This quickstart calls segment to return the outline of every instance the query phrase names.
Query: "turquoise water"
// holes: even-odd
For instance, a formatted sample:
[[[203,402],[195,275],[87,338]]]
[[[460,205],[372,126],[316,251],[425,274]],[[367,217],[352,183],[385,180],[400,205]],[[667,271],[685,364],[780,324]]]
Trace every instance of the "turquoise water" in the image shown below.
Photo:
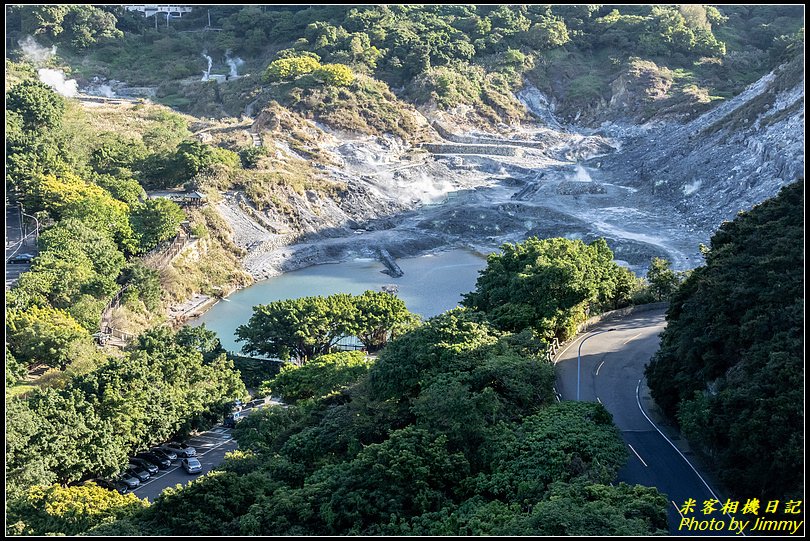
[[[405,274],[399,278],[393,278],[381,272],[385,268],[379,261],[370,259],[359,259],[337,264],[317,265],[264,280],[237,292],[217,304],[190,324],[195,325],[205,323],[208,329],[216,331],[225,349],[231,351],[239,351],[242,345],[235,341],[234,332],[238,326],[247,323],[252,313],[253,306],[283,299],[339,293],[359,294],[367,290],[380,291],[382,286],[391,284],[398,286],[397,294],[406,304],[409,310],[426,318],[456,307],[461,300],[463,294],[474,289],[479,270],[485,268],[486,260],[479,255],[466,250],[453,250],[436,254],[396,260]]]

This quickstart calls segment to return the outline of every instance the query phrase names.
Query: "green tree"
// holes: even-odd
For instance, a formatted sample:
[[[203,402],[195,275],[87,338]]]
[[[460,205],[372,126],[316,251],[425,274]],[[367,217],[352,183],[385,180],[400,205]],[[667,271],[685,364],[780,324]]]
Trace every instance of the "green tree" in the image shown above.
[[[177,204],[164,198],[148,199],[134,207],[130,217],[132,229],[139,239],[140,252],[146,252],[153,248],[163,241],[175,236],[181,223],[185,218],[185,213]]]
[[[620,536],[667,535],[666,497],[655,488],[638,485],[632,486],[620,482],[617,486],[577,481],[573,483],[555,482],[545,498],[534,505],[531,514],[525,517],[517,517],[497,531],[499,535],[595,536],[611,535]]]
[[[528,46],[537,50],[544,50],[551,49],[563,46],[570,41],[568,30],[564,21],[559,19],[542,17],[540,21],[534,24],[531,28],[527,30],[523,42]]]
[[[20,11],[22,31],[28,34],[39,35],[45,35],[53,38],[61,34],[64,29],[62,25],[65,17],[70,10],[70,6],[66,5],[38,6],[17,6],[14,8]]]
[[[238,153],[241,161],[242,167],[248,169],[255,169],[262,157],[267,155],[267,151],[265,147],[248,146],[242,149]]]
[[[99,141],[96,147],[90,153],[90,165],[99,173],[110,173],[119,176],[123,169],[132,170],[147,154],[146,145],[138,138],[128,138],[116,133],[102,133],[99,137]]]
[[[674,291],[678,284],[678,279],[676,274],[671,268],[670,262],[665,259],[654,257],[651,261],[651,265],[647,273],[647,280],[656,299],[660,301],[670,296]]]
[[[27,371],[25,363],[18,361],[9,350],[6,343],[5,350],[5,358],[6,388],[10,387],[16,384],[25,376]]]
[[[25,310],[10,310],[7,314],[7,339],[10,350],[17,360],[28,365],[40,363],[64,369],[72,362],[95,350],[92,338],[88,332],[65,311],[49,307],[32,306]]]
[[[63,24],[67,34],[70,38],[70,44],[78,49],[86,49],[96,44],[122,38],[124,34],[116,27],[117,19],[112,13],[94,6],[84,5],[76,5],[71,7],[64,20]]]
[[[313,359],[304,366],[299,366],[292,364],[286,364],[282,367],[280,372],[273,380],[267,381],[262,385],[262,391],[281,396],[285,402],[292,403],[309,398],[319,398],[341,390],[356,382],[362,376],[368,372],[370,364],[364,352],[341,352],[319,356]]]
[[[225,351],[215,331],[207,330],[204,323],[199,326],[185,326],[178,330],[175,339],[178,345],[198,351],[203,355],[204,360],[209,361],[217,357]]]
[[[330,352],[336,343],[350,332],[350,327],[356,308],[349,294],[337,294],[326,297],[306,297],[298,299],[276,301],[266,305],[258,305],[253,308],[253,314],[247,324],[239,326],[236,331],[238,341],[246,342],[241,351],[250,354],[261,354],[288,360],[292,358],[300,363],[304,363],[310,359]]]
[[[619,469],[626,462],[627,454],[625,446],[609,412],[601,404],[577,402],[562,402],[550,406],[531,416],[525,417],[521,423],[509,426],[489,443],[492,455],[492,475],[479,475],[477,490],[502,495],[509,502],[537,501],[543,498],[550,484],[557,481],[569,482],[579,477],[593,483],[607,483],[612,481]]]
[[[352,299],[355,306],[354,318],[350,325],[349,332],[357,337],[366,347],[371,352],[377,351],[386,345],[389,340],[408,330],[418,323],[419,317],[407,310],[404,302],[396,296],[389,293],[368,290]]]
[[[321,67],[320,63],[317,59],[310,56],[296,56],[298,57],[280,58],[270,63],[264,73],[264,80],[271,83],[293,80],[303,75],[311,73]]]
[[[417,396],[422,385],[430,377],[446,372],[469,371],[491,351],[487,349],[498,342],[497,332],[464,311],[459,309],[435,317],[389,344],[381,354],[370,373],[370,395],[377,400]]]
[[[709,455],[735,496],[755,491],[768,498],[798,497],[802,492],[801,474],[804,464],[803,444],[804,302],[804,255],[803,251],[804,221],[803,180],[784,187],[778,195],[724,223],[712,237],[705,265],[694,270],[673,295],[660,348],[645,371],[653,396],[665,413],[675,418],[694,447]],[[764,467],[745,458],[753,456],[775,457]]]
[[[205,144],[198,141],[194,140],[183,142],[179,145],[170,165],[173,169],[173,177],[181,181],[186,181],[201,173],[210,172],[218,165],[233,169],[240,166],[239,156],[235,152]]]
[[[327,85],[342,87],[349,86],[354,81],[355,77],[352,71],[348,66],[341,64],[325,64],[312,71],[313,76]]]
[[[616,303],[617,279],[623,272],[612,259],[612,253],[602,238],[588,245],[579,240],[573,241],[564,238],[544,239],[531,238],[520,244],[503,244],[501,254],[490,254],[487,267],[478,278],[475,291],[464,296],[463,306],[486,313],[489,320],[497,327],[504,330],[517,331],[531,327],[547,339],[555,337],[566,338],[574,334],[577,323],[585,320],[585,308],[590,304],[609,306]]]
[[[24,129],[29,130],[55,129],[61,126],[65,108],[65,100],[44,83],[30,80],[19,83],[10,89],[6,97],[6,109],[20,115]]]
[[[102,488],[93,483],[88,483],[83,485],[64,487],[57,485],[31,487],[22,501],[12,507],[12,518],[19,517],[26,525],[21,534],[41,536],[50,535],[64,535],[75,536],[86,532],[94,527],[128,517],[149,506],[148,501],[139,498],[133,494],[122,495],[117,492]]]
[[[150,312],[155,313],[161,310],[161,293],[160,280],[158,271],[145,266],[140,260],[136,259],[129,263],[123,271],[121,276],[123,283],[129,286],[124,293],[122,298],[123,302],[131,305],[136,301],[141,301],[146,309]]]
[[[129,176],[127,172],[123,171],[117,171],[115,175],[109,174],[101,174],[93,175],[92,179],[95,184],[109,192],[114,198],[127,204],[131,208],[146,198],[146,193],[144,189],[136,179]]]

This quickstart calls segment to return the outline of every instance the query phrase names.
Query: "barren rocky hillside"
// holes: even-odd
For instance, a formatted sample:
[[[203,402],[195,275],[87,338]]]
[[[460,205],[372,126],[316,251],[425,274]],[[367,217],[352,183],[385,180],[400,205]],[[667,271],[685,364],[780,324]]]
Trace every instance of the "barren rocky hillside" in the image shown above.
[[[620,260],[641,271],[654,255],[670,258],[677,268],[689,268],[700,262],[698,248],[722,220],[771,196],[803,170],[803,74],[800,61],[794,61],[763,77],[744,92],[684,124],[675,119],[643,124],[604,123],[598,130],[562,125],[543,94],[528,84],[517,96],[534,120],[488,133],[471,130],[464,107],[443,111],[421,109],[413,123],[432,127],[430,143],[411,145],[394,136],[364,136],[301,120],[316,137],[327,165],[317,165],[322,174],[341,188],[333,192],[308,190],[301,194],[288,191],[284,203],[287,213],[259,210],[239,192],[230,193],[218,207],[235,231],[235,241],[248,249],[245,268],[259,278],[307,265],[389,250],[395,257],[454,246],[466,246],[490,252],[503,242],[520,240],[530,235],[591,239],[604,235]],[[262,133],[266,144],[284,147],[278,123],[268,125],[260,114],[252,129]],[[616,107],[621,109],[628,92],[627,86],[617,85]]]

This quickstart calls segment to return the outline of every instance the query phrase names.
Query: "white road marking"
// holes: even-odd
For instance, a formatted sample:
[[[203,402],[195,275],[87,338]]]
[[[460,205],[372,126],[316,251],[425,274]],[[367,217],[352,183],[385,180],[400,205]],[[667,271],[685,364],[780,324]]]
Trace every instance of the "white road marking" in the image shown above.
[[[645,467],[648,467],[647,463],[645,462],[632,446],[633,445],[628,444],[628,446],[642,463]]]
[[[136,491],[155,480],[159,479],[164,476],[175,471],[181,467],[178,461],[178,465],[171,469],[163,470],[147,481],[143,483],[131,491],[132,492]],[[199,454],[193,458],[198,458],[205,455],[221,446],[234,440],[230,437],[228,440],[224,441],[217,445],[208,449],[204,452]]]
[[[671,500],[671,502],[682,519],[685,518],[684,516],[677,505],[674,501],[675,500]]]
[[[625,344],[626,344],[639,336],[641,336],[642,333],[641,332],[628,339],[624,342],[622,343]]]
[[[602,403],[599,397],[596,397],[597,400],[601,405]]]
[[[595,376],[596,375],[599,376],[599,371],[602,366],[603,365],[605,361],[604,360],[598,365]]]
[[[666,436],[649,417],[641,406],[639,395],[640,384],[642,380],[640,379],[637,384],[636,393],[637,405],[644,416],[648,421],[656,430],[673,448],[690,467],[715,499],[720,500],[720,499],[715,493],[693,465],[689,461],[677,447],[673,442],[669,440]]]

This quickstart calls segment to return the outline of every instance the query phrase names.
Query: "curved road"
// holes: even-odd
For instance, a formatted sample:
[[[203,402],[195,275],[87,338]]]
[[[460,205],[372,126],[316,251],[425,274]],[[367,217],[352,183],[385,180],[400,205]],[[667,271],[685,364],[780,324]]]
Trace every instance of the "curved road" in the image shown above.
[[[610,411],[628,447],[629,459],[618,475],[619,481],[657,487],[669,499],[668,520],[671,533],[684,535],[691,532],[678,529],[683,517],[678,509],[689,497],[697,501],[695,512],[685,516],[701,521],[715,519],[727,522],[727,518],[719,510],[709,515],[703,515],[703,502],[712,499],[724,500],[704,480],[706,476],[695,471],[690,464],[695,464],[688,451],[684,452],[675,449],[651,421],[653,403],[643,379],[644,366],[658,349],[659,335],[666,326],[664,308],[633,314],[618,320],[602,322],[580,335],[555,357],[557,377],[556,390],[562,400],[576,400],[577,388],[577,353],[581,344],[580,399],[584,401],[599,401]],[[730,531],[725,528],[715,534],[730,535]],[[693,534],[706,535],[707,531],[692,531]],[[613,329],[600,335],[592,333]],[[675,440],[683,448],[682,441]]]

